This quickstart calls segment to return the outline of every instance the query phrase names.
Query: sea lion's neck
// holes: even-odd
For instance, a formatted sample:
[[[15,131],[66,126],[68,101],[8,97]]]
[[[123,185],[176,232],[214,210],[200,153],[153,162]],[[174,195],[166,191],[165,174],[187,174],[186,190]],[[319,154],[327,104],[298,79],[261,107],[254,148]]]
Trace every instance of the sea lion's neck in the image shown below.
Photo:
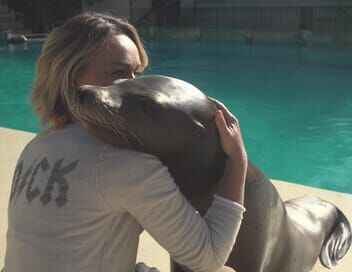
[[[208,194],[206,195],[201,196],[203,197],[192,198],[190,201],[194,208],[198,211],[201,216],[204,216],[206,213],[207,209],[211,206],[213,200],[213,196],[212,194]]]
[[[193,197],[190,201],[191,203],[199,213],[203,216],[205,215],[207,210],[211,205],[213,200],[213,196],[217,191],[217,187],[214,187],[213,189],[197,197]],[[246,183],[256,179],[258,176],[258,171],[249,161],[248,163],[246,179]]]

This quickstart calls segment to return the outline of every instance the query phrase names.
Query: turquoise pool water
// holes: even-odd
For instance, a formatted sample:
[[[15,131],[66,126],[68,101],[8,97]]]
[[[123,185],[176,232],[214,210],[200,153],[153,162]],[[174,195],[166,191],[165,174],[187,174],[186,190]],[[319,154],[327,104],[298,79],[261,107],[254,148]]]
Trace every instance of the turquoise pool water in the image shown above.
[[[338,191],[352,193],[352,49],[316,48],[312,49],[289,46],[257,45],[250,46],[230,44],[162,42],[151,42],[147,44],[151,65],[145,74],[162,74],[177,77],[191,82],[208,94],[222,101],[236,114],[239,119],[250,159],[271,177]],[[0,46],[0,126],[38,132],[39,126],[31,111],[28,99],[34,73],[35,60],[42,44],[28,44],[28,47],[18,46],[14,47]]]

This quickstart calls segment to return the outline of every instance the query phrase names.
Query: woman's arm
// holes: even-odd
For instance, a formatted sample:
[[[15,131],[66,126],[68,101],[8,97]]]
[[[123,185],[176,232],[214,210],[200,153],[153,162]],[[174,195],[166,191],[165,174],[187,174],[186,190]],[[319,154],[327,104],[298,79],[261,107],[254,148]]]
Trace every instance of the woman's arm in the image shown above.
[[[98,175],[98,182],[102,196],[113,211],[130,213],[157,242],[166,249],[175,261],[188,267],[193,271],[215,271],[223,266],[233,245],[239,229],[244,208],[236,203],[220,197],[215,198],[212,205],[208,210],[204,218],[201,217],[186,199],[175,184],[166,167],[155,157],[147,154],[134,152],[126,150],[107,150],[99,166]]]
[[[222,116],[218,113],[216,118],[220,118],[217,122],[218,128],[223,130],[220,134],[225,151],[229,157],[229,163],[223,184],[203,219],[186,199],[175,184],[166,167],[155,157],[151,155],[131,151],[108,148],[99,164],[97,176],[102,195],[112,209],[128,212],[150,233],[152,237],[168,251],[174,260],[194,271],[215,271],[224,265],[232,248],[238,233],[244,208],[234,201],[241,202],[244,179],[243,169],[246,164],[242,162],[230,161],[238,156],[238,152],[231,153],[225,150],[240,147],[240,143],[232,143],[239,140],[235,130],[226,131],[226,120],[221,120]]]
[[[222,145],[223,148],[228,157],[227,165],[223,181],[218,191],[218,194],[224,197],[243,205],[244,197],[245,180],[248,163],[247,154],[243,142],[239,125],[239,121],[228,110],[222,103],[212,98],[210,99],[218,110],[215,115],[215,121],[219,132]]]

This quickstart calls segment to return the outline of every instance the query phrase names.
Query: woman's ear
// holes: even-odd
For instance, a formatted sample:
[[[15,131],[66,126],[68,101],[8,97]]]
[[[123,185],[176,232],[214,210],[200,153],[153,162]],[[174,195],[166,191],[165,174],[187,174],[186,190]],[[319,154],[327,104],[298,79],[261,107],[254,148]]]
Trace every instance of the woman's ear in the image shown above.
[[[80,68],[79,70],[75,72],[72,79],[72,83],[74,87],[78,88],[80,86],[79,82],[81,82],[82,72],[82,71]]]
[[[79,87],[75,78],[73,78],[72,83],[72,84],[74,88],[78,88]]]

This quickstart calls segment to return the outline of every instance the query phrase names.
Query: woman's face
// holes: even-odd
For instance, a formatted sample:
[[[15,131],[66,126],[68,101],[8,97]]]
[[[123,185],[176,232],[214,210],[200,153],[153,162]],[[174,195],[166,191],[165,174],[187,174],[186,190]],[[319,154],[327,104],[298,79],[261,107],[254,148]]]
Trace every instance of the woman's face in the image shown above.
[[[100,48],[97,54],[92,57],[87,65],[83,70],[79,71],[75,77],[74,82],[76,86],[88,85],[107,86],[112,84],[116,79],[130,78],[134,78],[136,71],[138,71],[141,64],[138,49],[132,40],[127,36],[123,34],[114,35],[110,33],[105,43],[102,48]]]

